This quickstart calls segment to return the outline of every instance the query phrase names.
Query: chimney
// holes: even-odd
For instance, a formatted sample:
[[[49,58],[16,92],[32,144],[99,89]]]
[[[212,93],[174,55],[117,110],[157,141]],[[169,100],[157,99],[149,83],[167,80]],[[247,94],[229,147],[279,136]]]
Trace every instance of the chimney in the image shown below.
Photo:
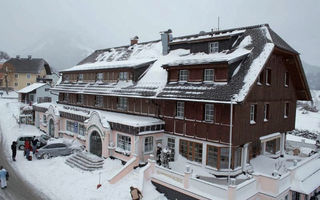
[[[20,59],[20,55],[16,55],[16,59]]]
[[[138,41],[139,37],[137,36],[133,36],[135,37],[131,38],[131,45],[130,43],[131,46],[138,43]]]
[[[163,55],[167,55],[169,52],[169,42],[173,41],[172,40],[172,31],[173,30],[169,29],[166,31],[160,32],[161,36],[162,46],[162,51]]]
[[[31,60],[32,56],[33,55],[28,55],[28,60]]]

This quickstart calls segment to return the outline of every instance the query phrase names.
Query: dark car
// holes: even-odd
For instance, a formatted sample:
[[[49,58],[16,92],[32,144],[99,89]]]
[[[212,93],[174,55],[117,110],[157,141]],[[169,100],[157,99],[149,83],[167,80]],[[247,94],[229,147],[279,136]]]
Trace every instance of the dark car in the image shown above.
[[[37,150],[36,154],[34,155],[39,159],[47,159],[53,157],[60,156],[64,156],[69,155],[76,152],[80,152],[82,150],[81,147],[72,145],[68,143],[64,143],[60,142],[61,143],[54,143],[48,144]]]

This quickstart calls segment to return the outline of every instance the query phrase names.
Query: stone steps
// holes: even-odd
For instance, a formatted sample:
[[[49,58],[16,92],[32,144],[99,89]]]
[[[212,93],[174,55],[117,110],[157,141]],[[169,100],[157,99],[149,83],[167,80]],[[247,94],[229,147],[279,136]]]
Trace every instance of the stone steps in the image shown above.
[[[90,154],[91,153],[80,152],[68,158],[65,163],[67,164],[71,167],[76,167],[85,171],[91,171],[103,168],[104,160],[101,158],[97,156]]]

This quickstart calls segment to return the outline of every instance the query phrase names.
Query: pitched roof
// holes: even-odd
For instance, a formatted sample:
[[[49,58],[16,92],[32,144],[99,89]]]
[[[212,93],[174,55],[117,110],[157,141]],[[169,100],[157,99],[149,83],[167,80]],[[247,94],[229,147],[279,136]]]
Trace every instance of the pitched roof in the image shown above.
[[[26,87],[21,89],[22,90],[17,91],[17,93],[27,93],[32,92],[32,91],[41,87],[45,85],[47,85],[47,83],[34,83]]]
[[[144,73],[136,83],[119,81],[118,83],[88,83],[84,84],[74,83],[60,83],[54,90],[65,92],[69,92],[93,94],[119,96],[137,96],[149,98],[184,99],[199,101],[232,101],[240,102],[244,101],[249,91],[272,52],[275,47],[277,47],[298,55],[296,51],[293,49],[275,33],[271,30],[267,24],[210,32],[173,38],[171,44],[178,43],[191,43],[209,39],[237,37],[236,39],[228,50],[213,54],[199,53],[192,53],[188,50],[184,49],[171,50],[168,55],[162,55],[161,50],[161,41],[156,41],[148,42],[131,46],[126,46],[102,50],[98,50],[71,69],[78,69],[85,65],[90,65],[95,66],[99,65],[107,67],[116,65],[120,62],[130,64],[147,59],[151,59],[155,60]],[[217,83],[208,84],[206,83],[167,83],[168,72],[163,67],[167,68],[179,65],[189,65],[214,63],[217,62],[224,62],[228,63],[230,80],[225,84]],[[96,69],[96,66],[90,69]]]
[[[51,74],[51,70],[49,65],[44,59],[40,58],[30,58],[32,59],[26,58],[12,58],[10,59],[3,64],[6,65],[12,65],[14,68],[16,73],[29,73],[36,74],[41,72],[42,68],[45,68],[47,75],[49,75]]]

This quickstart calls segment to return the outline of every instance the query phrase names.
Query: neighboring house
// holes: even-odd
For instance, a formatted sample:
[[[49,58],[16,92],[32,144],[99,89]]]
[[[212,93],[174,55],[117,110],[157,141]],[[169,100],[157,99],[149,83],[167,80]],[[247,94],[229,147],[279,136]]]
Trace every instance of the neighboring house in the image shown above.
[[[267,25],[260,25],[210,32],[173,38],[170,30],[161,33],[161,40],[141,43],[131,40],[131,45],[98,50],[73,67],[63,71],[62,82],[51,90],[59,92],[59,104],[40,104],[33,106],[40,122],[40,128],[52,136],[72,137],[83,143],[89,152],[104,157],[112,156],[130,163],[145,162],[155,154],[157,146],[169,148],[164,153],[169,153],[168,160],[179,163],[170,170],[153,165],[151,179],[158,189],[170,196],[171,199],[240,199],[255,198],[288,199],[291,179],[282,180],[284,185],[280,189],[268,188],[279,180],[262,175],[248,176],[248,180],[232,182],[233,187],[228,186],[224,181],[215,180],[216,177],[238,177],[242,174],[252,173],[252,160],[260,155],[269,155],[274,157],[287,156],[285,147],[286,133],[295,128],[296,100],[311,100],[311,96],[298,53],[293,49]],[[304,193],[297,190],[291,192],[292,195],[312,195],[319,185],[315,183]],[[190,166],[195,171],[200,170],[196,177],[190,177]],[[184,171],[184,162],[190,165]]]
[[[19,96],[19,101],[24,103],[29,104],[48,102],[55,102],[58,100],[58,96],[57,95],[53,95],[50,91],[51,86],[47,83],[34,83],[18,91],[17,92]]]
[[[9,88],[13,88],[15,90],[19,90],[34,83],[43,81],[47,82],[51,82],[53,80],[50,80],[46,79],[47,75],[51,75],[51,70],[49,65],[44,59],[38,58],[33,58],[29,55],[28,58],[20,58],[18,55],[16,58],[12,58],[7,61],[3,64],[3,69],[7,71],[8,73],[8,86]]]
[[[3,88],[4,86],[4,78],[3,65],[4,64],[0,63],[0,88]]]

